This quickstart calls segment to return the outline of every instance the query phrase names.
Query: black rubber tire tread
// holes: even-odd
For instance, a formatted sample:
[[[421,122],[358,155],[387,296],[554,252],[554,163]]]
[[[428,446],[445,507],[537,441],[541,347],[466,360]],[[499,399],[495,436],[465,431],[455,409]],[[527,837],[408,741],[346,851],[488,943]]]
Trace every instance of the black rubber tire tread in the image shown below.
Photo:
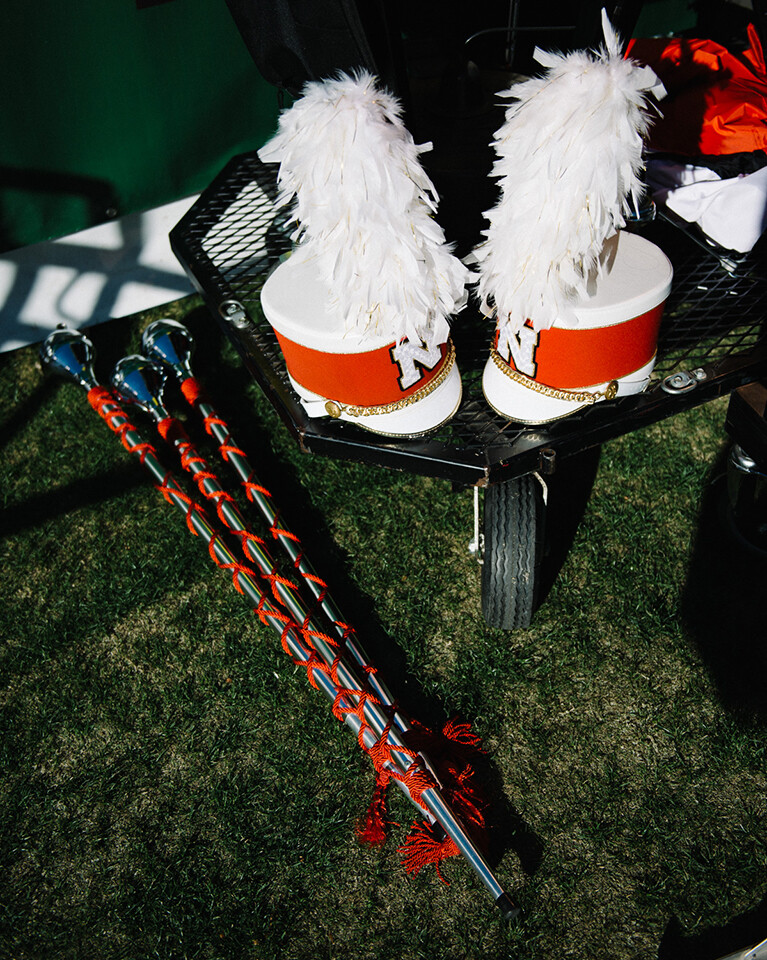
[[[492,628],[507,630],[522,629],[530,626],[536,607],[542,551],[544,511],[542,487],[536,477],[527,475],[487,487],[484,501],[484,544],[482,574],[482,611],[486,624]]]

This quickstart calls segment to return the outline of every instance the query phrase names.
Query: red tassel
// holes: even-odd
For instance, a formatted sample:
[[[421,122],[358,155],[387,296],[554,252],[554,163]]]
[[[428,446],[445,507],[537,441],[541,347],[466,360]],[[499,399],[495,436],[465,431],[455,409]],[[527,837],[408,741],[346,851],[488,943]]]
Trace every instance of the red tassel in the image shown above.
[[[446,722],[443,727],[442,734],[445,738],[455,744],[480,753],[484,752],[481,748],[481,740],[479,736],[472,731],[471,726],[468,722],[461,722],[456,717]]]
[[[436,735],[423,725],[417,723],[408,734],[408,743],[414,749],[424,751],[433,763],[442,785],[443,796],[467,828],[471,826],[473,834],[483,837],[486,827],[484,813],[485,804],[470,761],[478,755],[482,755],[481,741],[468,724],[453,718],[444,724],[441,732]],[[404,854],[403,865],[408,872],[416,874],[426,866],[433,865],[441,881],[447,884],[438,867],[446,858],[458,855],[460,851],[450,838],[437,839],[432,826],[426,822],[415,824],[411,835],[399,851]]]
[[[453,840],[447,834],[442,840],[438,840],[435,836],[431,825],[424,822],[416,822],[406,842],[398,851],[403,854],[402,863],[408,873],[417,874],[426,866],[433,865],[440,880],[447,885],[449,885],[440,870],[440,865],[444,859],[458,855],[459,851]]]
[[[376,780],[373,797],[367,811],[364,822],[358,825],[357,832],[360,843],[371,846],[382,846],[386,838],[388,822],[386,804],[386,790],[391,776],[385,770],[379,770],[376,775]]]
[[[470,758],[482,753],[480,738],[473,732],[469,724],[453,719],[445,724],[440,734],[435,734],[422,724],[414,723],[407,735],[408,746],[415,751],[423,749],[434,763],[442,785],[443,796],[463,822],[481,836],[486,828],[483,812],[484,803],[477,786]],[[449,836],[437,837],[433,826],[425,821],[414,823],[410,836],[399,850],[403,857],[402,864],[409,873],[417,874],[426,866],[433,865],[440,881],[447,883],[439,868],[446,858],[459,855],[459,849]],[[386,737],[382,737],[376,745],[382,751],[380,757],[374,746],[368,751],[377,769],[374,793],[363,822],[357,826],[358,841],[369,846],[379,846],[384,843],[389,825],[386,806],[386,791],[392,775],[384,768]]]

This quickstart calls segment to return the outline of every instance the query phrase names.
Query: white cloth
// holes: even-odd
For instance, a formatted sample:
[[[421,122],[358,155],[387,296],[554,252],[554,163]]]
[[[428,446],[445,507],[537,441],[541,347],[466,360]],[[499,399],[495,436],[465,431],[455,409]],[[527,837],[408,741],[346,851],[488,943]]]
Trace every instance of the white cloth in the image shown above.
[[[647,164],[647,181],[656,202],[666,205],[669,209],[688,222],[698,224],[705,235],[724,248],[744,253],[751,250],[767,227],[767,166],[753,173],[723,180],[712,170],[692,165],[652,159]]]

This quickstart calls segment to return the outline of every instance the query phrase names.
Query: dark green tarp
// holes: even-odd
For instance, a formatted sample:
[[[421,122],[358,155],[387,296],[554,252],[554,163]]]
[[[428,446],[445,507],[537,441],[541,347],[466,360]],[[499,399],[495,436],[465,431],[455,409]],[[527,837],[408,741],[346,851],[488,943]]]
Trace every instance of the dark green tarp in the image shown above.
[[[258,73],[223,0],[168,0],[148,5],[131,0],[78,0],[73,4],[55,0],[5,4],[0,29],[0,251],[68,234],[125,213],[149,208],[201,191],[232,155],[261,145],[274,129],[278,112],[276,92]]]

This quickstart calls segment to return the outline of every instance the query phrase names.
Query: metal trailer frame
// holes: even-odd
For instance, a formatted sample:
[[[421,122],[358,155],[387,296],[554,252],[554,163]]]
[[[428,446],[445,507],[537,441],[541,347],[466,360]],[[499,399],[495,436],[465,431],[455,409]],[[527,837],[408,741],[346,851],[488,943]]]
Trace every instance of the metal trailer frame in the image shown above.
[[[489,626],[511,629],[529,625],[536,606],[545,527],[547,484],[564,463],[606,441],[674,415],[715,398],[735,392],[742,407],[742,389],[765,379],[767,368],[767,245],[763,241],[746,257],[714,247],[702,236],[663,215],[632,226],[663,249],[674,266],[674,279],[660,331],[656,364],[648,389],[641,394],[598,403],[553,423],[532,427],[502,418],[487,405],[482,394],[481,377],[492,334],[491,324],[471,304],[454,320],[452,333],[463,381],[463,402],[453,419],[427,436],[409,439],[381,437],[354,424],[328,418],[309,418],[290,385],[277,340],[260,307],[260,290],[268,273],[290,249],[288,214],[277,206],[276,167],[264,164],[255,152],[234,157],[169,234],[172,249],[253,376],[303,451],[448,479],[458,488],[485,488],[483,610]],[[735,412],[726,425],[737,444],[746,419]],[[483,536],[477,529],[473,542],[479,552]]]

